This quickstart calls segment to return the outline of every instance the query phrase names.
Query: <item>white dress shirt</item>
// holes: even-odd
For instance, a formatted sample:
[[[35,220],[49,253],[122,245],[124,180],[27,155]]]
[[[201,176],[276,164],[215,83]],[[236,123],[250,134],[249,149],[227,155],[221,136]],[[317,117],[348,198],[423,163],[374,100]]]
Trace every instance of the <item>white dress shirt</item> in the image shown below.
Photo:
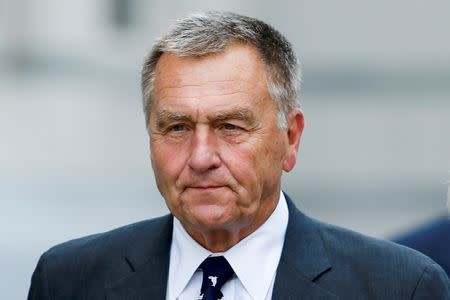
[[[170,256],[169,276],[166,296],[166,300],[195,300],[200,298],[200,290],[202,282],[202,271],[197,268],[209,255],[223,255],[235,271],[235,275],[223,286],[221,290],[224,296],[222,299],[227,300],[237,299],[242,300],[271,300],[276,272],[281,254],[288,221],[288,210],[285,196],[280,191],[280,198],[274,211],[268,219],[254,232],[225,252],[221,253],[213,253],[199,245],[185,230],[179,221],[174,217],[173,235]]]

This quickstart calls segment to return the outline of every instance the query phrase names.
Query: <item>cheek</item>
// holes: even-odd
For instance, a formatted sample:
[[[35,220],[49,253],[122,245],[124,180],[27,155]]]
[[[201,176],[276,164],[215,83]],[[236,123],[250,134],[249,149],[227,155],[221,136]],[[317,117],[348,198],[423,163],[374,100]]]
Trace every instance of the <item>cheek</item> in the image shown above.
[[[156,143],[151,146],[151,161],[152,165],[157,181],[163,181],[170,182],[175,180],[179,175],[183,169],[185,164],[186,159],[185,158],[186,154],[182,151],[183,147],[168,147],[161,144]],[[159,182],[160,185],[163,182]]]
[[[258,182],[258,167],[259,169],[258,161],[257,152],[254,145],[245,144],[247,145],[242,145],[230,147],[225,147],[221,153],[222,157],[222,160],[233,177],[237,182],[240,187],[242,187],[249,192],[255,192],[255,189]]]
[[[271,185],[280,176],[286,150],[283,146],[283,141],[274,135],[273,138],[269,139],[259,140],[248,144],[244,147],[236,149],[227,155],[229,158],[229,165],[234,177],[243,185],[248,189],[254,192],[259,189],[265,189],[267,185]]]

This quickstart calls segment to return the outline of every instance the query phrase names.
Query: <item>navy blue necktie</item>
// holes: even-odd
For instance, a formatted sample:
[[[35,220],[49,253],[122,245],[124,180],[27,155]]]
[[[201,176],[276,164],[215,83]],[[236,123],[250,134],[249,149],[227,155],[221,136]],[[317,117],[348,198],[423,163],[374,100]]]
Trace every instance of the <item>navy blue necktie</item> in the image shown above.
[[[229,264],[227,260],[222,256],[211,256],[206,258],[200,266],[203,272],[203,277],[201,290],[202,300],[216,300],[220,299],[224,296],[221,291],[222,286],[233,276],[234,272],[232,268]]]

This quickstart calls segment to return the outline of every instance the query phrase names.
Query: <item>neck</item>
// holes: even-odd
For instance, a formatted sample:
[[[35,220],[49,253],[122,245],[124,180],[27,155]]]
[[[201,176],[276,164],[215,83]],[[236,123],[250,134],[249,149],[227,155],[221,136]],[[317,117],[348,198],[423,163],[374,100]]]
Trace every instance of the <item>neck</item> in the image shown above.
[[[244,236],[243,237],[240,233],[236,233],[225,230],[213,230],[206,232],[192,232],[188,231],[188,232],[194,240],[206,249],[214,253],[220,252],[224,252],[231,248],[244,238],[251,233],[251,232]]]

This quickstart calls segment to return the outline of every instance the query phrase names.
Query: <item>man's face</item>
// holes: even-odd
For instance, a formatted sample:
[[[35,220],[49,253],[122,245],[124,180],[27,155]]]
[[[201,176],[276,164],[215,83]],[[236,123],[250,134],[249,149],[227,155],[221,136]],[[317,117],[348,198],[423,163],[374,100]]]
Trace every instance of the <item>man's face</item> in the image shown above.
[[[157,65],[149,127],[150,135],[151,159],[158,187],[170,210],[190,233],[207,232],[217,230],[238,231],[245,236],[252,232],[266,220],[275,207],[279,197],[281,173],[283,169],[289,171],[294,166],[297,147],[303,121],[301,112],[297,111],[291,114],[290,129],[279,129],[277,109],[268,92],[265,68],[256,50],[249,46],[237,44],[229,47],[222,53],[201,57],[181,57],[171,54],[163,54]]]

